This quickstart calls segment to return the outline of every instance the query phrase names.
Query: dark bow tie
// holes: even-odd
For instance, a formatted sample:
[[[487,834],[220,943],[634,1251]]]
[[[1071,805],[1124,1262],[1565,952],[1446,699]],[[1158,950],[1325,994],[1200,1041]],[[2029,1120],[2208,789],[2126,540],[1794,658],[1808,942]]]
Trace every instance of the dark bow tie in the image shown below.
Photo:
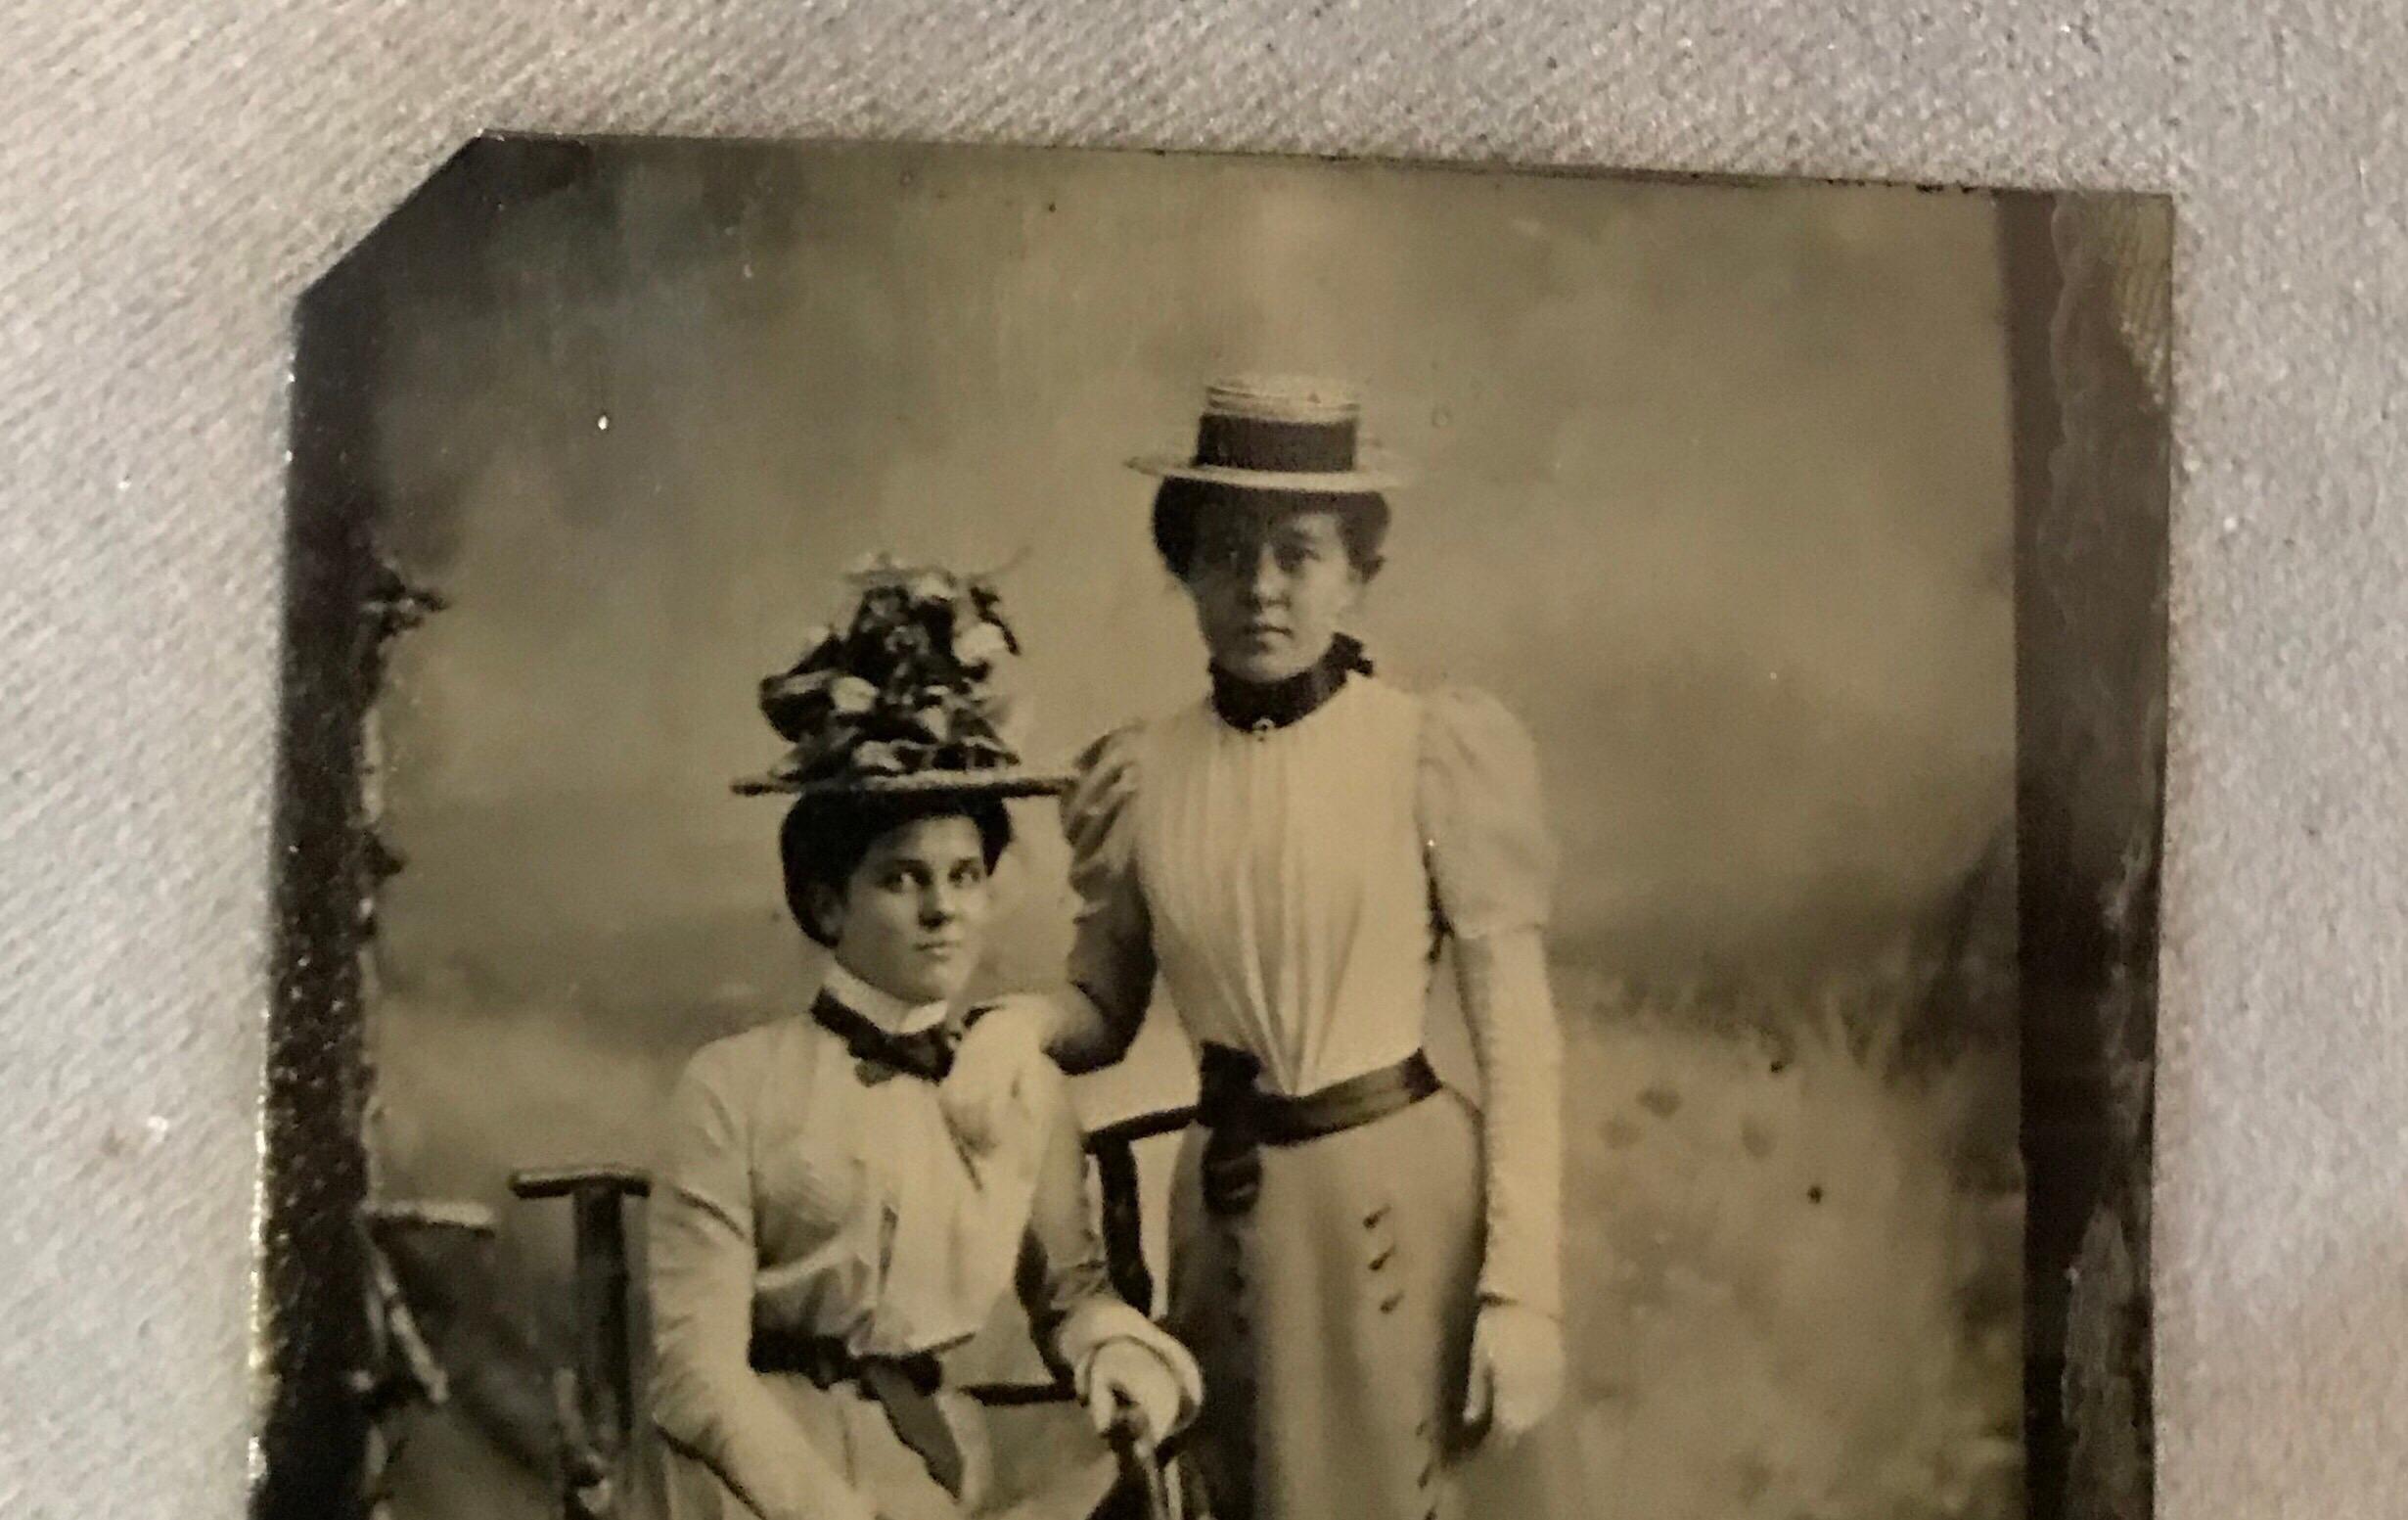
[[[903,1074],[932,1082],[941,1082],[949,1073],[962,1036],[986,1008],[957,1011],[935,1027],[903,1035],[885,1029],[824,990],[813,1004],[812,1015],[817,1022],[843,1040],[864,1083],[875,1084]]]
[[[1372,674],[1373,667],[1359,640],[1340,633],[1314,666],[1282,680],[1266,683],[1249,682],[1230,675],[1215,667],[1210,669],[1212,708],[1230,727],[1257,735],[1297,722],[1330,700],[1353,673]]]

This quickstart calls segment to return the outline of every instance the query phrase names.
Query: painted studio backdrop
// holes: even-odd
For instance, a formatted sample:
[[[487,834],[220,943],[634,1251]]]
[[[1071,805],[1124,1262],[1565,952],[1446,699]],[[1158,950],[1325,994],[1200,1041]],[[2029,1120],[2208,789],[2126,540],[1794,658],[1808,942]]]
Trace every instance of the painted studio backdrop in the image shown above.
[[[2016,1147],[2012,468],[1999,229],[1989,198],[1840,187],[1745,187],[1099,154],[626,144],[568,156],[551,183],[497,211],[464,160],[380,233],[370,388],[381,541],[397,569],[447,605],[396,644],[376,715],[383,836],[402,863],[379,895],[370,1032],[377,1190],[490,1204],[499,1238],[440,1262],[452,1401],[400,1453],[394,1511],[421,1520],[547,1513],[551,1363],[568,1354],[567,1219],[508,1196],[511,1169],[576,1160],[648,1165],[659,1099],[698,1042],[795,1010],[812,967],[780,899],[774,803],[729,792],[778,753],[752,692],[835,608],[840,571],[869,551],[1000,572],[1026,651],[1037,761],[1061,761],[1110,726],[1194,699],[1204,677],[1186,601],[1153,555],[1133,454],[1182,443],[1208,378],[1240,369],[1337,374],[1363,388],[1370,435],[1416,465],[1359,629],[1384,672],[1407,684],[1469,680],[1504,699],[1535,736],[1564,860],[1551,944],[1568,1042],[1571,1372],[1596,1516],[2011,1516],[2020,1501],[2022,1205]],[[992,986],[1048,986],[1069,938],[1064,847],[1049,806],[1023,806]],[[1159,1005],[1134,1057],[1079,1087],[1091,1122],[1186,1097],[1186,1054]]]

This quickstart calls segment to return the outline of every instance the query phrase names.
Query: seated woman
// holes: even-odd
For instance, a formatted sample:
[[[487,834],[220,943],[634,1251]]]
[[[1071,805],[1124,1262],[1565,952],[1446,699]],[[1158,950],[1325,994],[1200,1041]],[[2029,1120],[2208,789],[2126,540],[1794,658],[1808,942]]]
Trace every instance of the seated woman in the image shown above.
[[[1007,1290],[1018,1290],[1050,1366],[1069,1378],[1099,1428],[1124,1407],[1152,1440],[1170,1436],[1198,1411],[1202,1376],[1185,1349],[1113,1295],[1086,1207],[1081,1140],[1063,1085],[1028,1085],[998,1147],[971,1157],[951,1141],[935,1088],[965,1029],[986,1010],[964,1007],[963,991],[981,960],[994,866],[1012,838],[1003,797],[1056,791],[1058,782],[1022,771],[1000,734],[989,675],[1012,642],[988,590],[941,574],[872,577],[849,627],[819,639],[795,668],[762,683],[762,709],[795,750],[769,780],[738,789],[798,793],[780,835],[788,903],[800,929],[831,955],[809,1010],[705,1045],[692,1058],[672,1100],[667,1152],[649,1217],[655,1421],[665,1440],[670,1515],[804,1520],[946,1520],[979,1511],[991,1469],[977,1408],[945,1381],[945,1359],[986,1324]]]

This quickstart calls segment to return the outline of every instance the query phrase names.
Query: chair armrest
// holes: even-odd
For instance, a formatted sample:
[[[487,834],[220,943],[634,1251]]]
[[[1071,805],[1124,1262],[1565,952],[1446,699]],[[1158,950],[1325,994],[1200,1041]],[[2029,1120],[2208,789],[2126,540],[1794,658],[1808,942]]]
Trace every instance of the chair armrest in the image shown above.
[[[512,1174],[510,1183],[513,1193],[523,1200],[568,1196],[589,1189],[624,1196],[649,1196],[651,1177],[644,1170],[608,1165],[596,1166],[522,1169]]]
[[[1179,1132],[1195,1124],[1198,1110],[1192,1105],[1173,1109],[1138,1115],[1097,1128],[1088,1134],[1086,1144],[1089,1152],[1100,1154],[1103,1150],[1115,1147],[1125,1149],[1139,1141]]]
[[[1088,1135],[1086,1145],[1097,1166],[1102,1198],[1101,1226],[1108,1272],[1114,1289],[1126,1303],[1148,1316],[1154,1313],[1155,1284],[1144,1258],[1139,1183],[1134,1148],[1139,1141],[1182,1131],[1194,1122],[1196,1109],[1189,1107],[1137,1116],[1099,1128]]]

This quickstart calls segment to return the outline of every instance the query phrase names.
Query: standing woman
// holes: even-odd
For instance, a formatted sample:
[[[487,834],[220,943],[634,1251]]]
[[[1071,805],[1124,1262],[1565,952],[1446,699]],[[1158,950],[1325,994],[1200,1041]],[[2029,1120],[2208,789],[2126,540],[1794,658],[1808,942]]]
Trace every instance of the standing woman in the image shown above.
[[[980,1412],[948,1376],[957,1353],[1016,1290],[1050,1364],[1069,1377],[1100,1427],[1122,1405],[1158,1439],[1192,1416],[1201,1390],[1187,1352],[1113,1294],[1087,1211],[1080,1136],[1061,1083],[1025,1082],[1003,1108],[996,1143],[975,1158],[953,1144],[934,1086],[980,1010],[963,1000],[985,944],[993,868],[1012,837],[1002,798],[1057,789],[1021,768],[1000,735],[988,675],[1012,644],[989,590],[943,574],[872,576],[850,624],[819,637],[795,668],[762,683],[761,708],[795,749],[771,778],[739,789],[797,794],[780,836],[787,900],[801,931],[830,952],[822,984],[804,1009],[702,1047],[671,1100],[668,1149],[650,1212],[650,1282],[655,1333],[654,1418],[664,1441],[671,1520],[956,1520],[983,1509],[991,1468]]]
[[[1037,1046],[1073,1071],[1116,1061],[1136,1035],[1159,972],[1201,1056],[1201,1137],[1190,1136],[1173,1190],[1170,1325],[1203,1360],[1206,1401],[1188,1450],[1216,1520],[1425,1520],[1472,1512],[1533,1516],[1552,1506],[1567,1452],[1563,1423],[1545,1420],[1562,1388],[1560,1042],[1541,945],[1552,861],[1531,743],[1495,700],[1464,689],[1415,695],[1376,677],[1360,644],[1340,630],[1380,568],[1393,476],[1357,457],[1358,402],[1338,386],[1242,379],[1212,386],[1194,453],[1135,462],[1158,478],[1153,539],[1191,598],[1210,663],[1207,699],[1108,735],[1086,751],[1064,807],[1080,908],[1066,995],[1019,1005],[974,1032],[943,1093],[949,1117],[972,1145],[988,1142],[1010,1094],[1042,1078]],[[1456,976],[1485,1092],[1478,1111],[1437,1080],[1422,1051],[1429,984],[1443,938],[1452,941]]]

